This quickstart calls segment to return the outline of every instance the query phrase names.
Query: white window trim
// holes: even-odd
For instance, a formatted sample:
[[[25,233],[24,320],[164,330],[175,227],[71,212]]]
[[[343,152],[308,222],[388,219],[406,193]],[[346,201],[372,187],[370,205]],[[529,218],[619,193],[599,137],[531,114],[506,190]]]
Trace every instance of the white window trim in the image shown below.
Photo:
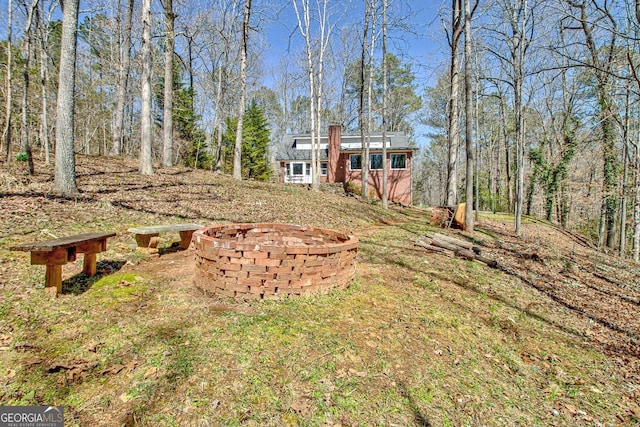
[[[320,176],[327,176],[328,174],[328,162],[321,162],[320,165]],[[323,165],[325,166],[323,169]]]
[[[305,168],[305,163],[303,162],[290,162],[290,169],[289,167],[290,172],[290,176],[304,176]],[[298,164],[302,165],[302,173],[300,174],[294,174],[294,165],[295,165]]]

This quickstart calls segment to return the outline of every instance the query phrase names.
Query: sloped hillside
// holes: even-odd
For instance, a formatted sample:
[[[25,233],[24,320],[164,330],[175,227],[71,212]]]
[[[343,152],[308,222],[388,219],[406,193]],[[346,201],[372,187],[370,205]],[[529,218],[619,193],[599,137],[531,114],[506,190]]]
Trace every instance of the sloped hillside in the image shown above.
[[[82,193],[75,199],[60,198],[52,192],[52,169],[28,178],[21,170],[0,170],[0,293],[0,339],[1,405],[65,405],[66,425],[503,425],[637,425],[640,418],[640,266],[593,250],[583,239],[540,221],[527,220],[524,238],[514,237],[509,217],[483,215],[475,233],[433,229],[428,223],[429,210],[395,207],[388,211],[344,195],[270,183],[240,182],[208,172],[177,168],[162,170],[152,177],[139,177],[135,161],[78,156],[78,180]],[[159,258],[138,253],[127,227],[178,222],[224,223],[262,221],[296,223],[354,232],[360,239],[356,280],[347,291],[277,302],[245,302],[203,295],[193,287],[193,253],[172,246],[178,236],[162,235]],[[12,244],[89,231],[116,231],[105,252],[99,255],[97,277],[83,276],[81,259],[64,267],[63,295],[53,300],[42,289],[44,266],[29,266],[28,254],[6,250]],[[434,230],[472,242],[497,263],[499,268],[423,250],[413,241]]]

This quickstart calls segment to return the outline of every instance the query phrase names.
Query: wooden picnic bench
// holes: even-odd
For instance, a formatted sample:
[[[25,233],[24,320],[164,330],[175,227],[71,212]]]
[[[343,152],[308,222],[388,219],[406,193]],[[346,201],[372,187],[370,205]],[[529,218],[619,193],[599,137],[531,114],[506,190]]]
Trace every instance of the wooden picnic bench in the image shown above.
[[[182,249],[187,249],[190,244],[193,232],[204,227],[203,225],[197,224],[186,223],[182,224],[174,224],[138,227],[129,228],[128,232],[135,234],[135,238],[137,243],[138,249],[144,252],[153,253],[158,253],[157,247],[159,242],[159,234],[165,232],[179,232],[181,241],[180,239],[179,247]]]
[[[62,292],[62,266],[69,262],[75,261],[77,253],[84,253],[83,272],[89,276],[94,276],[96,272],[96,255],[106,250],[107,239],[116,235],[113,231],[108,233],[89,233],[69,236],[38,242],[24,243],[9,247],[9,250],[31,252],[31,265],[46,265],[45,288],[49,288],[52,293],[54,288],[56,295]]]

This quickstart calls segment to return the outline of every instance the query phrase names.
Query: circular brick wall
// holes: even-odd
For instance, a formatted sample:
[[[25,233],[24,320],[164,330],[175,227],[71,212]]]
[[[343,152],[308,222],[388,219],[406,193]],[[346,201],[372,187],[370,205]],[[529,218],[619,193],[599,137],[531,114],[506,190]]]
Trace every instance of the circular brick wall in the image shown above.
[[[334,288],[346,289],[355,273],[355,260],[359,240],[354,236],[327,229],[272,223],[244,224],[232,224],[207,227],[194,232],[192,239],[195,247],[196,260],[195,285],[203,291],[241,299],[278,299],[289,296],[325,293]]]

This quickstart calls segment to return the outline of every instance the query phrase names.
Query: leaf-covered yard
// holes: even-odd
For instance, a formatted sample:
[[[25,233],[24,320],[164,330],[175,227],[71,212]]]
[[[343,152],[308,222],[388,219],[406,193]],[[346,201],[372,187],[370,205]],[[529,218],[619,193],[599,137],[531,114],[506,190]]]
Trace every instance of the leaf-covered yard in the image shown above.
[[[154,177],[140,177],[133,161],[79,157],[79,184],[83,192],[77,199],[63,199],[51,194],[52,176],[46,172],[28,180],[21,172],[0,175],[0,284],[0,353],[1,405],[64,404],[67,425],[383,425],[387,426],[538,425],[637,425],[640,418],[640,266],[596,252],[580,239],[541,222],[525,223],[525,238],[515,238],[509,218],[485,215],[473,236],[446,230],[457,238],[471,240],[500,264],[500,268],[430,253],[412,243],[417,238],[431,231],[428,210],[396,207],[386,213],[379,206],[331,192],[314,193],[298,187],[233,180],[207,172],[178,169],[161,170]],[[178,222],[226,223],[262,221],[295,223],[351,231],[360,237],[356,280],[347,291],[277,302],[237,302],[229,299],[205,297],[192,285],[193,261],[191,250],[179,251],[171,245],[178,237],[164,234],[159,258],[139,254],[127,227]],[[81,275],[82,259],[63,267],[64,295],[53,300],[42,289],[44,267],[28,265],[28,254],[6,250],[9,245],[88,231],[117,231],[98,260],[98,275],[92,279]]]

